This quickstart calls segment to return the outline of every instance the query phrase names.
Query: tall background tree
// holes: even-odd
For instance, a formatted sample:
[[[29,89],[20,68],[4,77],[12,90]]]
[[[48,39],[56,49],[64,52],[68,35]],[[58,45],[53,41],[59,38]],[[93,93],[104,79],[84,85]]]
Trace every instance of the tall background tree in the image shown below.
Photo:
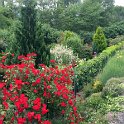
[[[36,8],[36,2],[33,0],[24,0],[23,2],[23,6],[21,8],[20,25],[18,25],[15,33],[16,39],[16,41],[12,43],[9,47],[11,53],[15,53],[15,57],[16,57],[21,54],[25,55],[29,53],[34,52],[37,54],[36,63],[36,65],[40,63],[43,63],[48,65],[48,61],[49,61],[50,57],[50,51],[48,47],[44,41],[41,30],[39,27],[41,26],[37,23],[37,18],[36,13],[37,15]],[[49,60],[47,61],[45,60]]]

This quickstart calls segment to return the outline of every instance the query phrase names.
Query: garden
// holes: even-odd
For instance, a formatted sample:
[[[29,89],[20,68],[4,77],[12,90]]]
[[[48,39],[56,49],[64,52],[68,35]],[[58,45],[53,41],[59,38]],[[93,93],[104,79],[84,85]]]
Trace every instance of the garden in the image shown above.
[[[92,2],[92,0],[84,0],[83,2],[74,0],[56,0],[58,1],[50,0],[41,1],[39,0],[17,0],[13,1],[5,0],[1,0],[0,3],[0,124],[124,124],[124,53],[124,7],[114,5],[114,0],[100,0]]]

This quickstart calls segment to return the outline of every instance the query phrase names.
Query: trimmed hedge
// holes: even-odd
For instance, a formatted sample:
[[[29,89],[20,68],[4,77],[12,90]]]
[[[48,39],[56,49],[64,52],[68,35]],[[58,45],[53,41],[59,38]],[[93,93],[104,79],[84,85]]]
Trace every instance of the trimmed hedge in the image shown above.
[[[109,42],[109,46],[115,45],[116,44],[124,40],[124,35],[118,35],[117,37],[113,39],[111,37],[108,42]]]
[[[117,50],[121,49],[124,45],[124,41],[121,41],[123,42],[116,44],[118,45],[114,45],[109,47],[96,57],[92,59],[82,63],[78,63],[80,64],[76,67],[75,68],[75,76],[76,74],[75,79],[76,77],[75,81],[77,82],[77,85],[78,89],[82,88],[84,83],[85,84],[92,82],[92,81],[97,74],[101,71],[110,57],[114,55]]]

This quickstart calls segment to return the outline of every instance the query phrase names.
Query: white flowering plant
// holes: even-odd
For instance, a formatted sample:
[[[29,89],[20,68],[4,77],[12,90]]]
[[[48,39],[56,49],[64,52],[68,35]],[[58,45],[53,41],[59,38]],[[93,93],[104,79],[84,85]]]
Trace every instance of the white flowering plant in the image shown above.
[[[50,51],[52,57],[56,62],[58,64],[72,64],[77,62],[78,60],[78,56],[74,54],[72,49],[67,47],[68,46],[64,46],[61,44],[56,44],[53,49],[52,47]]]

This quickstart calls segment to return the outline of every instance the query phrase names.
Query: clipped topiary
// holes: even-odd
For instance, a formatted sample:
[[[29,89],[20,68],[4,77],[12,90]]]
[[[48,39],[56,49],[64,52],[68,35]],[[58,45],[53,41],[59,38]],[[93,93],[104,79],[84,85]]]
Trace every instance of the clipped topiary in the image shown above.
[[[101,96],[102,94],[102,97],[110,96],[111,97],[116,97],[122,94],[123,90],[122,84],[124,80],[124,78],[112,78],[110,79],[109,79],[103,88],[102,92]]]
[[[107,43],[106,38],[101,27],[98,27],[95,34],[94,33],[93,40],[93,51],[99,53],[103,51],[107,46]]]
[[[102,106],[103,102],[103,100],[101,96],[101,93],[93,93],[91,96],[86,99],[86,106],[90,107],[88,108],[98,109]]]

